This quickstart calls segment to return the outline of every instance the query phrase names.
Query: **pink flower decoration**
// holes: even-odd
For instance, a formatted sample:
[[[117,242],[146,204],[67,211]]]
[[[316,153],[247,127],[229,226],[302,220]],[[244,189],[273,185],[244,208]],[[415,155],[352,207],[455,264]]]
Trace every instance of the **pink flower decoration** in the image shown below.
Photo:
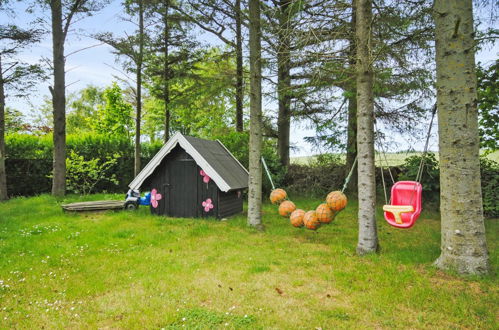
[[[151,194],[151,204],[153,208],[157,208],[158,206],[158,201],[162,199],[162,195],[158,193],[156,189],[152,189]]]
[[[204,207],[204,211],[207,212],[208,212],[215,207],[214,206],[212,203],[212,202],[211,198],[207,198],[209,199],[206,199],[206,201],[202,202],[202,206]]]
[[[210,179],[210,178],[202,169],[200,172],[201,177],[202,175],[203,177],[203,182],[205,183],[209,183]]]

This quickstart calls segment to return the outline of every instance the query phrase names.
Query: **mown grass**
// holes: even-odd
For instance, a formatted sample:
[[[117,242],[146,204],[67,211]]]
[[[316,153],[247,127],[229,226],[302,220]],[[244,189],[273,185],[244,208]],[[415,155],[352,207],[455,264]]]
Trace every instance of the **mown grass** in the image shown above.
[[[486,226],[493,274],[484,278],[462,277],[436,270],[431,264],[439,254],[439,228],[438,213],[425,212],[415,227],[409,230],[398,230],[379,221],[380,254],[364,257],[355,256],[357,233],[355,202],[350,202],[346,210],[339,214],[333,224],[321,228],[316,232],[291,227],[286,219],[279,217],[275,206],[266,204],[264,208],[265,233],[247,228],[244,214],[225,221],[165,218],[151,215],[145,207],[136,212],[118,212],[75,214],[63,214],[59,202],[48,195],[31,198],[16,198],[0,205],[0,327],[5,328],[181,328],[197,329],[220,328],[301,328],[305,329],[366,328],[498,328],[499,292],[497,277],[499,224],[497,220],[487,220]],[[299,208],[310,209],[318,205],[319,200],[294,198]],[[86,199],[119,198],[123,196],[94,195]],[[82,199],[70,196],[69,202]]]

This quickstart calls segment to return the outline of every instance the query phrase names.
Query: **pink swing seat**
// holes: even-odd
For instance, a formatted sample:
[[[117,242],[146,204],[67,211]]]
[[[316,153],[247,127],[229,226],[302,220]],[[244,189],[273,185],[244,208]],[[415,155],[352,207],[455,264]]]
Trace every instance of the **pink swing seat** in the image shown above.
[[[387,222],[391,225],[398,228],[409,228],[413,226],[421,213],[422,207],[422,186],[419,182],[413,181],[399,181],[394,184],[391,189],[391,205],[383,205],[384,215]]]

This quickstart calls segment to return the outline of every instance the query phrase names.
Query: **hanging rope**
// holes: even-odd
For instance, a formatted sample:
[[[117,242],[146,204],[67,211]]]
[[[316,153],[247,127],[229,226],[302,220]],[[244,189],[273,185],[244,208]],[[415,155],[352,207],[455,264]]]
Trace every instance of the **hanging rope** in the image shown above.
[[[345,180],[345,182],[341,191],[343,193],[345,191],[352,176],[353,172],[354,169],[358,159],[358,154],[357,154],[354,160],[353,164],[347,177]]]
[[[387,192],[385,180],[384,175],[384,170],[382,162],[381,155],[379,152],[377,152],[380,163],[381,175],[383,188],[385,200],[385,204],[388,204]],[[389,167],[388,168],[389,170]]]
[[[427,152],[429,145],[429,141],[431,134],[432,127],[434,119],[437,109],[437,105],[435,104],[432,111],[432,115],[427,135],[425,144],[420,163],[416,177],[415,182],[420,182],[422,175],[425,163],[425,160]]]
[[[272,188],[272,190],[275,190],[275,186],[272,179],[268,168],[265,160],[262,155],[261,160],[261,161],[263,165],[266,172],[268,178],[271,184]]]
[[[382,143],[378,140],[377,144],[381,150],[381,154],[379,151],[378,154],[382,181],[383,189],[385,200],[385,204],[388,204],[388,196],[387,192],[386,183],[384,176],[383,158],[384,158],[388,172],[392,181],[392,184],[396,183],[395,182],[394,178],[392,173],[386,156],[386,152],[384,148]],[[377,129],[376,120],[374,124],[375,127],[375,131],[378,132],[380,131]]]

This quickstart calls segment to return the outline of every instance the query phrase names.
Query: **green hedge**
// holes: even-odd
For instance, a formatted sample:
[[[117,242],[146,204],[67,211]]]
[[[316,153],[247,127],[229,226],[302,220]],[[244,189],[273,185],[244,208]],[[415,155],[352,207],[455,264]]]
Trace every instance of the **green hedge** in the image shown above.
[[[6,136],[6,164],[8,191],[10,196],[27,196],[50,192],[51,188],[51,180],[49,176],[52,170],[52,152],[53,148],[52,135],[39,136],[26,134],[12,134]],[[109,156],[118,155],[118,161],[112,170],[117,176],[119,182],[116,186],[106,183],[98,184],[95,190],[97,192],[126,192],[128,184],[134,179],[133,169],[134,165],[133,156],[135,150],[131,141],[95,134],[84,134],[80,135],[68,135],[67,140],[67,151],[73,150],[87,159],[97,158],[104,159]],[[145,165],[161,147],[162,143],[143,143],[142,148],[142,164]]]

